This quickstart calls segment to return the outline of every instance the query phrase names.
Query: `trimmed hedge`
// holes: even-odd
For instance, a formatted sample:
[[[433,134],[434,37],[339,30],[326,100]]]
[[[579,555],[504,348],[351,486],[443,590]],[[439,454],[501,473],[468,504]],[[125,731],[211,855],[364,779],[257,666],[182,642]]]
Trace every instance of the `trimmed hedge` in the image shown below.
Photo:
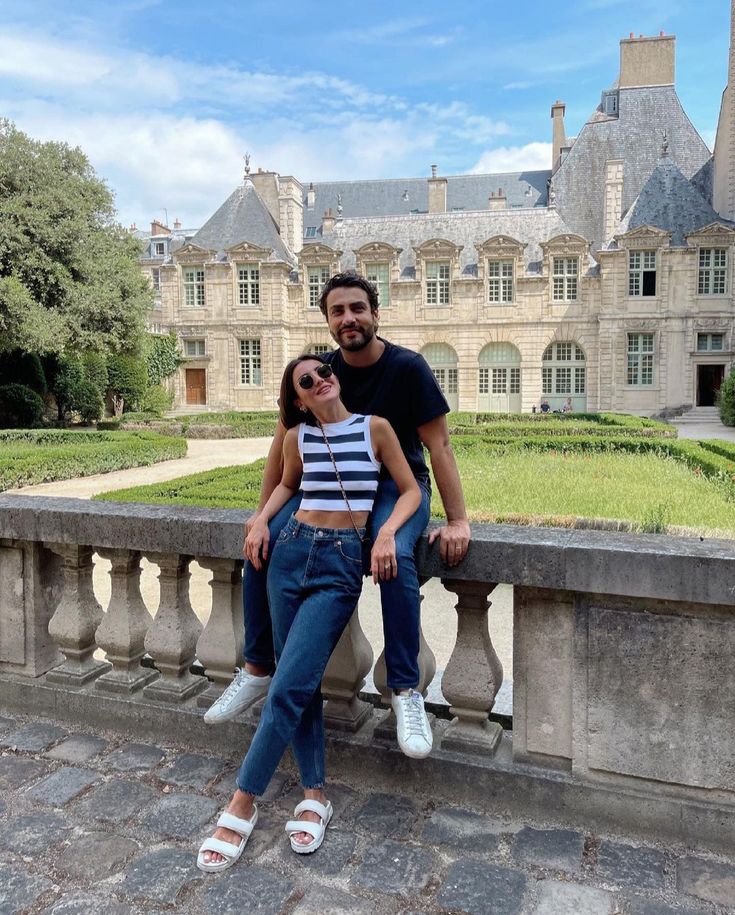
[[[19,427],[27,428],[41,425],[44,406],[41,396],[31,388],[25,385],[12,383],[0,387],[0,429]]]
[[[59,430],[42,430],[38,432],[15,430],[0,434],[0,490],[141,466],[185,456],[187,447],[184,439],[158,436],[149,432],[125,433]]]

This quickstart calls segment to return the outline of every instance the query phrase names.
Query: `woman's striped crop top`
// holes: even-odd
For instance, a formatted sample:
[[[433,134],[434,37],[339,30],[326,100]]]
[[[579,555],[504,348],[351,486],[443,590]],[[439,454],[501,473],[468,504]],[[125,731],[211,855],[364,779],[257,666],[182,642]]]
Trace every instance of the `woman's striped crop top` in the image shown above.
[[[370,432],[370,416],[354,414],[340,423],[323,424],[323,428],[335,459],[350,508],[354,512],[371,510],[377,489],[381,464],[374,455]],[[311,426],[303,423],[298,426],[298,447],[303,466],[303,474],[301,484],[302,499],[300,509],[305,510],[332,511],[348,511],[323,435],[318,426]]]

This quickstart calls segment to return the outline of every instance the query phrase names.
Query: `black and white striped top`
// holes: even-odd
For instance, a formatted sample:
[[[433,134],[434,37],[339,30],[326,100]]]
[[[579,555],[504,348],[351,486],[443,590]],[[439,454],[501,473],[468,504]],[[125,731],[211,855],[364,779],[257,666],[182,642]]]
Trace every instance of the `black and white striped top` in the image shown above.
[[[376,459],[372,445],[370,431],[370,416],[354,414],[340,423],[323,424],[323,428],[334,456],[349,503],[349,508],[354,511],[371,511],[378,485],[381,463]],[[303,465],[303,474],[301,484],[302,499],[300,508],[304,510],[333,511],[348,511],[323,435],[319,428],[302,423],[298,428],[298,446]]]

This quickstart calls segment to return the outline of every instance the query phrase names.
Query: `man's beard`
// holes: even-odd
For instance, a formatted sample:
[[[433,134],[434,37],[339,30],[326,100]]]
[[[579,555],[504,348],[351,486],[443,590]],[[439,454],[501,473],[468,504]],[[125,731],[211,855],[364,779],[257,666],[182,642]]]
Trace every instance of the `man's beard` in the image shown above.
[[[358,327],[354,329],[359,335],[347,340],[343,339],[344,331],[337,334],[332,334],[333,338],[340,348],[350,352],[358,352],[368,346],[375,336],[375,327],[371,326],[367,328]]]

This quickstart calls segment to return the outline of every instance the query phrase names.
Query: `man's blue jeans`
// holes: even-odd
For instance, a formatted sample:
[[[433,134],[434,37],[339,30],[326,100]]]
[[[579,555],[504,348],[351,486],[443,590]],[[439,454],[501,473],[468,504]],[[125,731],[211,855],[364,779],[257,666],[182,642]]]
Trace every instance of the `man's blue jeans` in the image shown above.
[[[414,551],[418,539],[428,524],[430,513],[430,497],[426,488],[420,485],[422,500],[417,512],[401,527],[396,536],[398,577],[380,584],[388,687],[394,690],[413,688],[419,683],[418,658],[419,646],[420,598]],[[245,563],[243,595],[245,635],[244,657],[247,662],[272,669],[274,664],[274,651],[267,597],[265,569],[257,572],[250,563]],[[391,513],[399,495],[398,488],[392,480],[388,479],[380,483],[368,526],[369,535],[374,536]],[[270,542],[274,544],[291,514],[297,510],[300,503],[300,494],[292,498],[274,517],[269,524]]]
[[[274,543],[267,578],[267,589],[271,612],[277,665],[256,733],[240,769],[237,782],[240,790],[255,795],[263,794],[290,742],[299,767],[303,788],[321,788],[325,779],[323,706],[320,688],[321,680],[331,654],[352,614],[362,586],[362,545],[354,529],[314,528],[291,517]]]

